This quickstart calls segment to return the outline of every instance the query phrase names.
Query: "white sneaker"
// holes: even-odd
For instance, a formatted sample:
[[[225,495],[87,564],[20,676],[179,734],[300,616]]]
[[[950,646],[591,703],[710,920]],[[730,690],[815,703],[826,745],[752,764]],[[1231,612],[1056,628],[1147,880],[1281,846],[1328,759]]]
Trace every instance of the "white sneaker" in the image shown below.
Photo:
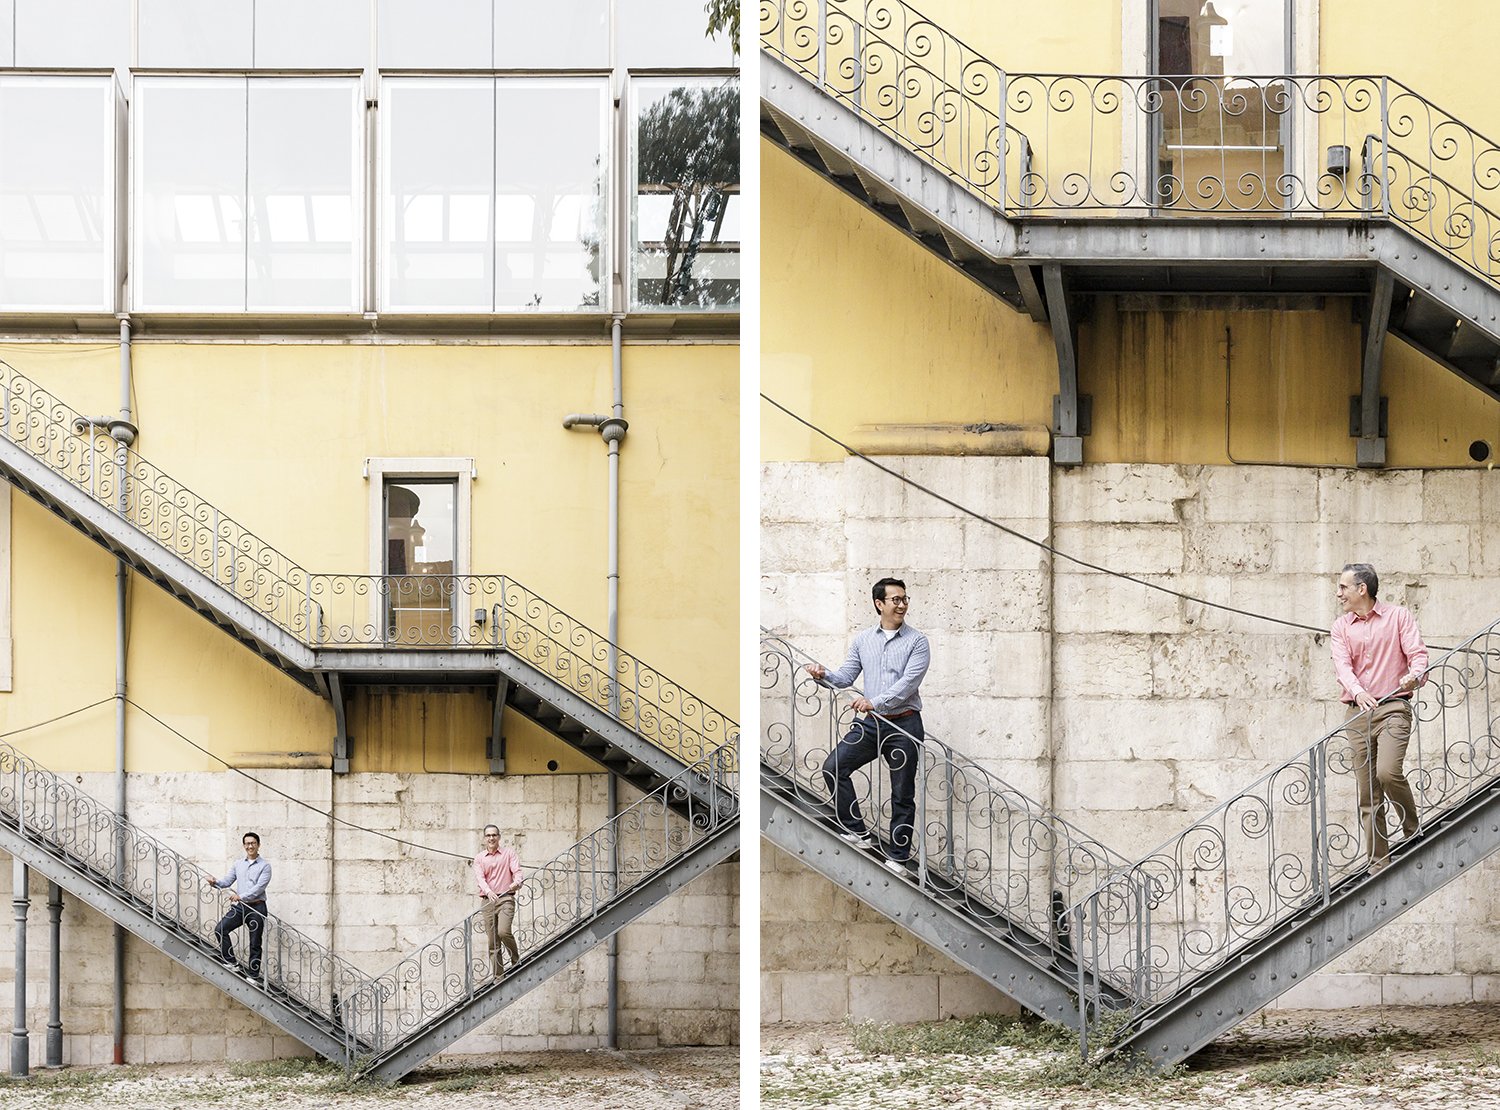
[[[863,848],[872,848],[876,845],[874,839],[866,833],[857,833],[850,831],[839,833],[840,839],[852,845]]]
[[[882,861],[882,865],[889,870],[898,875],[908,875],[907,861],[901,861],[890,859],[886,859]]]

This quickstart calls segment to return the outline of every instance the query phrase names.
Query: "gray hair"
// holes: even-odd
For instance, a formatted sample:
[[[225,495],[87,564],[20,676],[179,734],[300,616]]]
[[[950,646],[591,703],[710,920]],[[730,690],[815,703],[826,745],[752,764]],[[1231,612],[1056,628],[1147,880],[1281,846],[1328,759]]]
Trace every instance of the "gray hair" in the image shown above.
[[[1352,573],[1356,584],[1363,584],[1372,600],[1377,598],[1379,582],[1377,574],[1373,566],[1367,563],[1348,563],[1342,568],[1343,572]]]

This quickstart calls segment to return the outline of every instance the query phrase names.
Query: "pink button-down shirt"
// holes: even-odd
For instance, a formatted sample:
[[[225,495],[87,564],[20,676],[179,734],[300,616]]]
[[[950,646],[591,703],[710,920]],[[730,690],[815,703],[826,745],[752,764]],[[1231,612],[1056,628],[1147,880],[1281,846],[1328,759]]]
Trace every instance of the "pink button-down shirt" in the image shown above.
[[[1364,618],[1350,612],[1341,615],[1333,625],[1331,637],[1331,652],[1344,703],[1354,704],[1358,693],[1365,692],[1378,699],[1392,694],[1409,674],[1421,679],[1428,666],[1428,654],[1414,617],[1404,607],[1378,602]]]
[[[473,858],[473,870],[478,886],[478,892],[482,898],[492,894],[499,895],[505,893],[520,880],[522,873],[518,859],[513,850],[505,846],[493,853],[481,852]]]

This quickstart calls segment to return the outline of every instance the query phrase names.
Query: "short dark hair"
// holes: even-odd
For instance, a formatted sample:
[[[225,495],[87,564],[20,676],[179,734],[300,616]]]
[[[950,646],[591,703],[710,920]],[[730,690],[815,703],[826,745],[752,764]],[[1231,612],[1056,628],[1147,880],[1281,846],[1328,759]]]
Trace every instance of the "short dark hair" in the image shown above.
[[[891,586],[897,586],[906,589],[906,584],[902,580],[892,577],[886,577],[876,581],[872,587],[872,602],[877,603],[885,600],[886,587]],[[875,611],[879,613],[879,605],[875,603]]]
[[[495,824],[491,823],[485,825],[482,830],[482,834],[487,835],[490,829],[494,829],[497,836],[500,835],[501,829]]]
[[[1363,584],[1366,588],[1369,596],[1373,599],[1377,599],[1379,582],[1377,574],[1373,566],[1367,563],[1350,563],[1343,566],[1342,571],[1352,573],[1357,584]]]
[[[242,845],[245,839],[254,838],[258,847],[261,843],[261,839],[257,833],[253,831],[246,831],[242,836]]]

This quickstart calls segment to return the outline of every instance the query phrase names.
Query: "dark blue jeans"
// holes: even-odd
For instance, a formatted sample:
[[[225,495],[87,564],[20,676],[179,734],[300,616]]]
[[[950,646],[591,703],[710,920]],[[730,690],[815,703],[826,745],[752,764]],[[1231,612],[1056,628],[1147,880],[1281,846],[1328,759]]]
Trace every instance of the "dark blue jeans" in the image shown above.
[[[219,941],[221,956],[225,962],[234,963],[235,959],[229,935],[243,924],[248,930],[249,960],[249,972],[254,975],[259,975],[261,966],[263,937],[268,910],[266,902],[262,901],[254,904],[239,902],[232,903],[228,911],[215,927],[215,934]]]
[[[891,781],[891,845],[888,858],[903,862],[911,857],[915,810],[915,787],[920,755],[916,741],[924,737],[921,713],[915,713],[891,724],[872,716],[857,717],[849,731],[825,760],[822,769],[824,781],[834,798],[837,817],[842,830],[863,834],[866,830],[850,775],[880,757],[889,768]]]

